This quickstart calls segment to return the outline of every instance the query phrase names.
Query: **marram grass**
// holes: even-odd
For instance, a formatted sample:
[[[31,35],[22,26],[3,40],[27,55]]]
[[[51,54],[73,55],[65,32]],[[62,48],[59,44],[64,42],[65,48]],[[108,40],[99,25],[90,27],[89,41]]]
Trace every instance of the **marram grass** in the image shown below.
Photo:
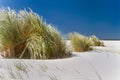
[[[70,55],[70,53],[67,49],[66,46],[65,41],[60,34],[57,29],[56,29],[51,26],[46,24],[39,15],[38,15],[30,10],[31,11],[22,10],[18,12],[15,11],[10,9],[4,9],[0,10],[0,18],[1,16],[0,23],[0,44],[1,42],[0,50],[6,53],[6,57],[11,58],[22,58],[37,59],[62,58]]]
[[[70,33],[69,36],[73,49],[73,51],[79,52],[88,51],[92,49],[91,46],[91,42],[89,38],[82,35],[78,33],[74,32],[75,33]]]
[[[73,51],[80,52],[92,50],[92,47],[90,46],[104,46],[104,43],[99,40],[96,36],[87,37],[80,34],[76,32],[72,33],[69,33],[69,38],[71,42],[73,49]]]
[[[92,42],[92,46],[104,46],[104,43],[98,39],[95,35],[93,35],[90,37]]]

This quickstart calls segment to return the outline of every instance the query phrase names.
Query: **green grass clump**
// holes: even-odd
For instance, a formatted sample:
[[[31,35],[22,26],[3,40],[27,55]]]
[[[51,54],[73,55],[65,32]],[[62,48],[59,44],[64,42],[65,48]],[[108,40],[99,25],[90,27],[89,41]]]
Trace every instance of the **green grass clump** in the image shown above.
[[[91,46],[91,42],[89,38],[82,35],[78,33],[74,32],[75,33],[70,33],[69,36],[73,49],[73,51],[79,52],[88,51],[92,49],[90,46]]]
[[[98,39],[95,35],[93,35],[90,37],[92,42],[92,46],[104,46],[104,43]]]
[[[80,34],[76,32],[72,33],[69,33],[69,38],[71,42],[73,49],[73,51],[80,52],[92,50],[92,47],[90,46],[104,46],[104,43],[101,41],[95,36],[87,37]]]
[[[63,39],[57,29],[53,28],[53,27],[46,24],[39,15],[35,13],[30,10],[31,11],[22,10],[18,12],[15,11],[10,9],[3,9],[1,10],[0,11],[0,41],[1,47],[0,45],[0,50],[5,52],[6,53],[6,57],[13,58],[22,58],[39,59],[46,59],[57,58],[61,58],[71,55],[68,53],[70,53],[66,48],[65,40]]]

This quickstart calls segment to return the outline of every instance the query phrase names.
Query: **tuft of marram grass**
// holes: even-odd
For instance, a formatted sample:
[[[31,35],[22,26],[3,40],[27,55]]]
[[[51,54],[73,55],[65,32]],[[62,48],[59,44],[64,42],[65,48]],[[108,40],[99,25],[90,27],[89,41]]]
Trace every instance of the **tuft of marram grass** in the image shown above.
[[[69,38],[72,44],[73,50],[73,51],[80,52],[92,50],[92,47],[90,46],[104,46],[104,43],[97,38],[97,37],[93,35],[94,36],[88,37],[84,36],[76,32],[72,33],[69,33]]]
[[[93,35],[89,38],[91,39],[92,46],[104,46],[104,43],[98,39],[95,35]]]
[[[69,53],[71,52],[67,51],[65,41],[57,30],[51,26],[49,26],[44,22],[40,16],[30,10],[31,11],[22,10],[18,12],[15,11],[10,9],[3,9],[1,10],[0,11],[0,17],[3,19],[0,19],[0,41],[1,45],[0,50],[5,52],[6,53],[6,57],[13,58],[24,58],[37,59],[41,59],[58,58],[62,58],[70,55]]]
[[[91,42],[89,38],[82,35],[78,33],[74,32],[75,33],[69,33],[69,37],[73,48],[73,51],[80,52],[92,50],[93,49],[89,46],[91,46]]]

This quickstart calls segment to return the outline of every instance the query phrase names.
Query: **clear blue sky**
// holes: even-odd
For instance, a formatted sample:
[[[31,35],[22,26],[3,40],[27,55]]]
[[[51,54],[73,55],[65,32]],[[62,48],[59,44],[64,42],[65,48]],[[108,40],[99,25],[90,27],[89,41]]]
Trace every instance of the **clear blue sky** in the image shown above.
[[[74,32],[75,31],[85,35],[90,35],[94,34],[98,36],[99,38],[104,39],[120,39],[120,0],[0,0],[0,6],[3,7],[8,7],[8,6],[12,8],[13,9],[18,10],[26,8],[30,8],[35,12],[39,14],[41,16],[43,16],[44,20],[46,20],[47,23],[50,23],[56,26],[61,32],[61,33],[66,34],[70,32]]]

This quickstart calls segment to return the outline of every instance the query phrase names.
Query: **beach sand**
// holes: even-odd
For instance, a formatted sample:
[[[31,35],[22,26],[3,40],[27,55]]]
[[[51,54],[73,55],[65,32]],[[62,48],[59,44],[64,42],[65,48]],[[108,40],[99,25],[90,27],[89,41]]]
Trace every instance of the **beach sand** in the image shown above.
[[[120,49],[120,41],[104,41],[105,45],[105,47],[94,47],[94,49],[93,51],[83,52],[73,52],[71,53],[75,56],[69,58],[63,59],[57,59],[43,60],[39,60],[17,59],[0,59],[0,80],[120,80],[120,53],[119,55]],[[70,42],[66,42],[69,46],[70,49]]]

